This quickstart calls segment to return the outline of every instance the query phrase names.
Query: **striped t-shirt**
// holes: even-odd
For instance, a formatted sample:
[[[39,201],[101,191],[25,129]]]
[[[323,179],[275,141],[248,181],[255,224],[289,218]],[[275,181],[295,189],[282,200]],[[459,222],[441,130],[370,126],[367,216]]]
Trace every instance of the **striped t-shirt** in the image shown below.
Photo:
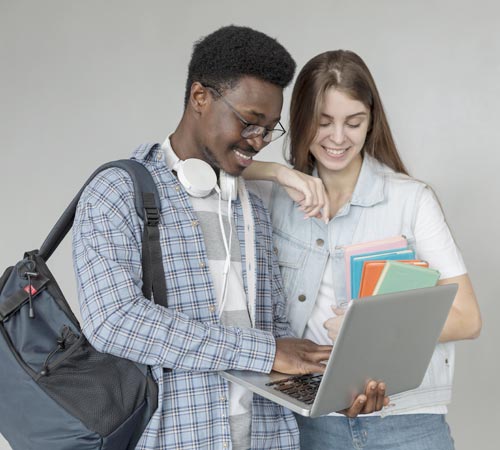
[[[219,196],[216,192],[206,197],[202,198],[191,197],[192,204],[199,221],[203,234],[213,282],[219,305],[221,307],[224,278],[223,272],[226,259],[226,252],[219,217]],[[231,224],[233,229],[230,246],[231,259],[226,284],[226,298],[223,311],[219,311],[222,324],[241,328],[252,328],[242,273],[242,264],[240,248],[234,223]],[[251,448],[251,426],[252,392],[229,381],[229,396],[230,426],[232,446],[233,450],[246,450]],[[227,215],[228,211],[228,201],[221,200],[221,214],[227,242],[229,246],[230,228]]]

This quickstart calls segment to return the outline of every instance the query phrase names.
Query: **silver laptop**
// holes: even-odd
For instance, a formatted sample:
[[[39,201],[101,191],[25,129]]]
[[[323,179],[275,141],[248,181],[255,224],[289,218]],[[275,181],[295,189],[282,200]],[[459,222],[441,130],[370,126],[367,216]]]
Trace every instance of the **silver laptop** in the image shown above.
[[[383,380],[387,386],[387,394],[391,395],[416,388],[422,381],[457,291],[457,283],[434,287],[374,296],[356,300],[351,303],[323,375],[312,375],[295,377],[275,372],[268,374],[235,370],[220,372],[221,376],[287,408],[304,416],[316,417],[349,407],[357,395],[363,393],[368,379]]]

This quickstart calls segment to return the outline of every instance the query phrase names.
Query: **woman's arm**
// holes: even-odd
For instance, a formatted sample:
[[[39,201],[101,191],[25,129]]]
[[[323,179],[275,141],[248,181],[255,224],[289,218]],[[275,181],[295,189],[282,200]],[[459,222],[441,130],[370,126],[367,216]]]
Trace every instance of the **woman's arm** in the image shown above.
[[[452,341],[466,339],[474,339],[478,337],[480,333],[482,325],[482,321],[478,303],[469,277],[467,274],[440,280],[438,284],[442,285],[453,283],[458,283],[459,287],[454,301],[440,337],[440,342]]]
[[[423,193],[420,203],[415,225],[415,234],[417,255],[428,262],[429,266],[440,271],[442,277],[438,284],[458,283],[459,287],[454,301],[440,338],[440,342],[477,338],[482,326],[479,306],[473,288],[460,252],[456,245],[443,213],[442,209],[435,195],[431,189],[426,189]]]
[[[255,161],[243,172],[243,177],[248,180],[264,180],[276,182],[284,188],[292,200],[298,204],[301,210],[305,213],[305,217],[316,217],[328,222],[329,214],[329,204],[327,194],[324,186],[320,178],[308,175],[279,163]]]
[[[439,339],[440,342],[444,342],[468,339],[474,339],[478,337],[480,333],[482,325],[482,321],[479,307],[469,276],[465,274],[460,276],[439,280],[438,285],[458,283],[459,287],[455,298]],[[325,321],[324,326],[328,331],[328,335],[333,342],[339,333],[344,317],[344,312],[341,308],[332,308],[335,315],[329,319]]]

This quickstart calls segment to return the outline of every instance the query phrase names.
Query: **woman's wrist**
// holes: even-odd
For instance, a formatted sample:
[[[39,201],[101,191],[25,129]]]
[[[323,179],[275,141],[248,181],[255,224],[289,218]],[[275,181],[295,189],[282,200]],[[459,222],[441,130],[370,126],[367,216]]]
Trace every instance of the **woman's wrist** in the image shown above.
[[[275,182],[279,182],[281,174],[281,170],[287,168],[280,163],[272,162],[254,161],[243,173],[243,178],[250,180],[262,180]]]
[[[290,172],[294,169],[292,169],[287,166],[283,164],[277,163],[273,163],[274,167],[272,168],[273,172],[273,178],[270,180],[272,181],[279,184],[283,186],[286,186],[287,181],[290,177]]]

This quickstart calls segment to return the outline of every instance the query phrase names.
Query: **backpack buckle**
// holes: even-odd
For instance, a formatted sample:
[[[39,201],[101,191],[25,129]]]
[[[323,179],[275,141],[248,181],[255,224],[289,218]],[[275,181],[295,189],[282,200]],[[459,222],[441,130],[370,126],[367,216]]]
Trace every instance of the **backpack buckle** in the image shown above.
[[[146,207],[144,208],[145,216],[145,221],[148,226],[157,226],[159,223],[160,214],[158,208],[154,207]]]

